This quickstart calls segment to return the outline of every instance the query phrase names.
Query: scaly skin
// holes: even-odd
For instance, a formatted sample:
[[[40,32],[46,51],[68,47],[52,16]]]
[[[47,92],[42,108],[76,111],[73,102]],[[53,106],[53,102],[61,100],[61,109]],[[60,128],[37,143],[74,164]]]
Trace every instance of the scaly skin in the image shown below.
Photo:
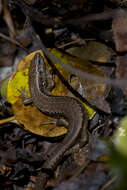
[[[81,131],[83,127],[87,128],[88,117],[85,109],[81,103],[76,99],[71,97],[63,96],[56,96],[50,95],[46,92],[45,85],[45,81],[41,81],[42,83],[41,87],[40,88],[39,80],[41,75],[43,75],[43,68],[45,65],[42,58],[40,54],[36,54],[34,58],[31,63],[29,71],[29,84],[30,92],[34,105],[45,114],[51,117],[59,119],[64,118],[68,123],[68,131],[64,138],[62,142],[57,145],[53,151],[51,151],[51,155],[49,157],[45,162],[43,166],[44,169],[51,170],[53,171],[61,160],[63,155],[75,142]],[[38,176],[37,181],[36,188],[37,190],[41,190],[43,189],[43,185],[46,183],[44,179],[40,179]],[[39,176],[43,177],[43,178],[47,179],[47,175],[45,174],[40,173]],[[86,134],[87,136],[87,131]]]

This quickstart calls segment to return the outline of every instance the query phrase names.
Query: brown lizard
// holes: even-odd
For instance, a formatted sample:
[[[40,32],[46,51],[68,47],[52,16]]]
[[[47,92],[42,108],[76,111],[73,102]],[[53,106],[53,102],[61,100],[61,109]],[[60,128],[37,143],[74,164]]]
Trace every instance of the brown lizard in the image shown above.
[[[46,172],[49,171],[53,171],[59,163],[61,160],[64,154],[75,142],[81,133],[82,129],[86,130],[85,131],[84,135],[85,133],[84,139],[87,139],[87,130],[86,132],[87,127],[88,119],[87,112],[82,104],[76,99],[71,97],[63,96],[56,96],[50,95],[47,91],[46,77],[45,73],[46,67],[42,57],[39,53],[35,55],[35,56],[31,63],[29,71],[29,84],[30,92],[32,99],[32,101],[37,108],[47,115],[59,119],[65,119],[68,123],[69,124],[65,126],[68,128],[68,131],[63,140],[63,141],[50,151],[50,155],[44,163],[43,167],[43,171],[47,170],[46,171],[45,173],[41,172],[37,178],[36,188],[37,190],[41,190],[45,184],[49,176]]]

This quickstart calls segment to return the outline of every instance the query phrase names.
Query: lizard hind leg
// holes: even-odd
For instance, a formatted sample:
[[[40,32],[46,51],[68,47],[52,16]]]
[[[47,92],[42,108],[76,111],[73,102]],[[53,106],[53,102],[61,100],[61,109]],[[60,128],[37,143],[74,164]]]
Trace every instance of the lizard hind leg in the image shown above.
[[[50,130],[52,130],[58,126],[58,127],[62,127],[63,126],[67,128],[68,127],[68,123],[64,118],[61,118],[57,119],[51,122],[48,123],[52,124],[50,123],[54,124],[54,127]],[[45,160],[49,158],[51,156],[49,155],[53,155],[51,154],[55,151],[57,144],[55,146],[50,149],[47,153],[45,157],[46,159]],[[45,123],[43,124],[48,124],[46,123]]]

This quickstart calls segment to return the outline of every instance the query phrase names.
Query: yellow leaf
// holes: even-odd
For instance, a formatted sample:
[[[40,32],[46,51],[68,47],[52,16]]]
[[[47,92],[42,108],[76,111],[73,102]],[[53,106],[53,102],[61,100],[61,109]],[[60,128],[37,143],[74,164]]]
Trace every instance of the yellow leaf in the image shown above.
[[[27,56],[20,61],[17,67],[17,71],[14,73],[12,75],[9,79],[7,89],[7,100],[12,104],[14,104],[22,94],[24,92],[26,93],[29,98],[30,96],[28,82],[28,71],[30,64],[31,61],[36,53],[39,52],[42,54],[42,51],[38,50],[38,51],[32,53]]]
[[[19,71],[13,74],[11,78],[9,79],[7,93],[7,98],[10,103],[13,104],[16,102],[21,95],[21,94],[25,89],[25,91],[29,96],[28,85],[28,69],[23,69],[25,70]]]
[[[23,124],[25,128],[26,129],[32,132],[32,133],[48,137],[55,137],[60,136],[66,133],[67,131],[67,129],[66,128],[61,126],[59,127],[56,126],[54,129],[54,124],[42,125],[43,123],[47,122],[51,122],[52,120],[52,119],[43,114],[34,106],[32,105],[28,105],[26,106],[23,104],[21,99],[17,99],[19,100],[12,105],[13,112],[17,121],[21,124]]]
[[[25,106],[22,101],[21,97],[23,92],[25,92],[26,93],[28,97],[30,97],[28,81],[28,72],[30,64],[31,61],[37,52],[40,52],[44,59],[45,59],[45,63],[48,64],[48,63],[40,49],[28,55],[21,60],[18,65],[16,73],[13,73],[13,74],[9,80],[7,88],[7,97],[8,101],[12,104],[12,108],[16,119],[19,123],[24,125],[25,129],[26,129],[36,134],[48,137],[56,137],[65,134],[68,130],[64,127],[57,127],[59,126],[54,127],[54,124],[42,125],[43,123],[52,121],[52,119],[46,116],[41,112],[34,106],[33,105]],[[56,76],[55,79],[55,87],[52,92],[53,96],[54,95],[64,96],[68,94],[68,91],[65,86],[61,83],[60,79]],[[89,113],[90,118],[94,115],[95,111],[85,105],[85,106]],[[62,73],[66,79],[69,75],[69,72],[64,70],[65,69],[57,68],[62,70]]]
[[[30,105],[25,106],[21,98],[23,92],[25,92],[28,97],[30,97],[29,87],[28,82],[28,72],[30,64],[31,61],[37,52],[40,52],[42,56],[44,56],[41,50],[38,50],[28,55],[22,59],[19,63],[17,68],[17,72],[12,74],[12,75],[7,85],[7,98],[8,100],[12,105],[13,112],[17,121],[21,124],[23,124],[25,128],[26,129],[36,134],[48,137],[55,137],[60,136],[66,133],[67,131],[68,130],[64,127],[57,127],[59,126],[54,127],[55,124],[42,125],[43,123],[52,121],[51,118],[48,117],[43,114],[34,106]]]

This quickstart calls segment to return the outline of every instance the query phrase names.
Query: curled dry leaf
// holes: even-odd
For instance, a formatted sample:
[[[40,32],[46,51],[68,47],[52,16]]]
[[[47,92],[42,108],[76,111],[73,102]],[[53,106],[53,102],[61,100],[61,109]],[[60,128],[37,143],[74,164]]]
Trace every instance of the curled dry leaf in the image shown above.
[[[96,67],[97,66],[92,65],[89,61],[80,59],[70,55],[64,53],[58,50],[54,49],[50,52],[60,59],[66,64],[68,64],[85,72],[87,72],[95,75],[95,74],[97,75],[105,78],[106,77],[103,72]],[[80,78],[81,84],[82,82],[83,87],[85,87],[85,97],[88,99],[92,97],[90,96],[95,97],[95,93],[96,95],[97,96],[103,93],[105,89],[105,85],[101,83],[99,83],[95,81],[95,84],[92,80],[91,82],[87,80],[84,80]],[[60,71],[65,73],[66,72],[68,71],[63,71],[63,67],[62,69],[61,66],[57,66],[60,67]],[[88,84],[91,83],[90,85]]]
[[[81,66],[84,67],[84,71],[90,73],[94,75],[100,76],[106,78],[106,76],[104,72],[102,72],[101,68],[100,68],[97,66],[88,62],[88,66],[87,66],[87,62],[88,60],[100,62],[104,62],[104,63],[109,61],[111,56],[114,53],[110,50],[112,49],[108,49],[107,46],[98,42],[96,42],[92,41],[94,42],[89,42],[88,44],[84,46],[71,48],[68,50],[66,51],[77,57],[81,59],[87,61],[83,63],[86,64],[86,67],[85,65]],[[101,83],[99,82],[87,80],[83,81],[82,79],[82,83],[84,87],[85,91],[85,93],[84,93],[86,98],[89,99],[98,97],[98,96],[103,94],[106,88],[106,84]],[[79,64],[84,64],[81,62],[79,62]]]
[[[59,50],[55,49],[51,50],[51,53],[58,58],[62,60],[61,61],[85,72],[95,75],[105,78],[106,78],[106,75],[101,70],[101,69],[94,65],[89,62],[88,59],[90,59],[96,61],[100,61],[98,60],[105,62],[105,61],[109,61],[111,54],[107,47],[102,44],[99,44],[94,42],[89,45],[91,46],[87,48],[86,46],[81,47],[81,51],[79,47],[78,48],[74,48],[68,51],[75,55],[75,56],[64,53]],[[108,104],[105,100],[105,98],[108,94],[109,90],[107,90],[107,88],[106,84],[101,83],[101,82],[89,80],[88,79],[84,80],[83,79],[79,77],[79,83],[80,87],[82,84],[82,94],[80,94],[93,104],[104,111],[109,112],[110,112],[110,108]],[[63,75],[66,76],[66,80],[67,79],[70,73],[60,66],[56,64],[56,66]],[[76,89],[79,93],[80,93],[80,89]],[[99,52],[100,49],[102,49],[102,53],[101,51]],[[86,54],[82,52],[87,52]],[[105,106],[101,106],[103,105],[103,102]],[[85,54],[84,56],[82,55]],[[74,57],[77,56],[79,57]],[[77,54],[76,52],[77,50]]]
[[[88,61],[86,60],[96,61],[101,63],[105,63],[110,61],[111,55],[115,54],[111,48],[110,49],[105,45],[101,43],[93,41],[87,44],[80,47],[74,47],[67,50],[69,53],[83,60]],[[85,80],[81,80],[81,84],[83,85],[84,89],[84,97],[90,102],[95,105],[99,108],[103,110],[103,111],[110,112],[110,108],[108,104],[105,99],[107,97],[110,90],[110,86],[96,81]],[[89,65],[86,71],[87,72],[98,76],[102,76],[102,72],[104,78],[109,77],[113,70],[114,69],[109,68],[96,66],[93,64],[89,63]],[[92,68],[92,67],[96,67],[94,71]],[[85,65],[85,62],[84,63]]]

